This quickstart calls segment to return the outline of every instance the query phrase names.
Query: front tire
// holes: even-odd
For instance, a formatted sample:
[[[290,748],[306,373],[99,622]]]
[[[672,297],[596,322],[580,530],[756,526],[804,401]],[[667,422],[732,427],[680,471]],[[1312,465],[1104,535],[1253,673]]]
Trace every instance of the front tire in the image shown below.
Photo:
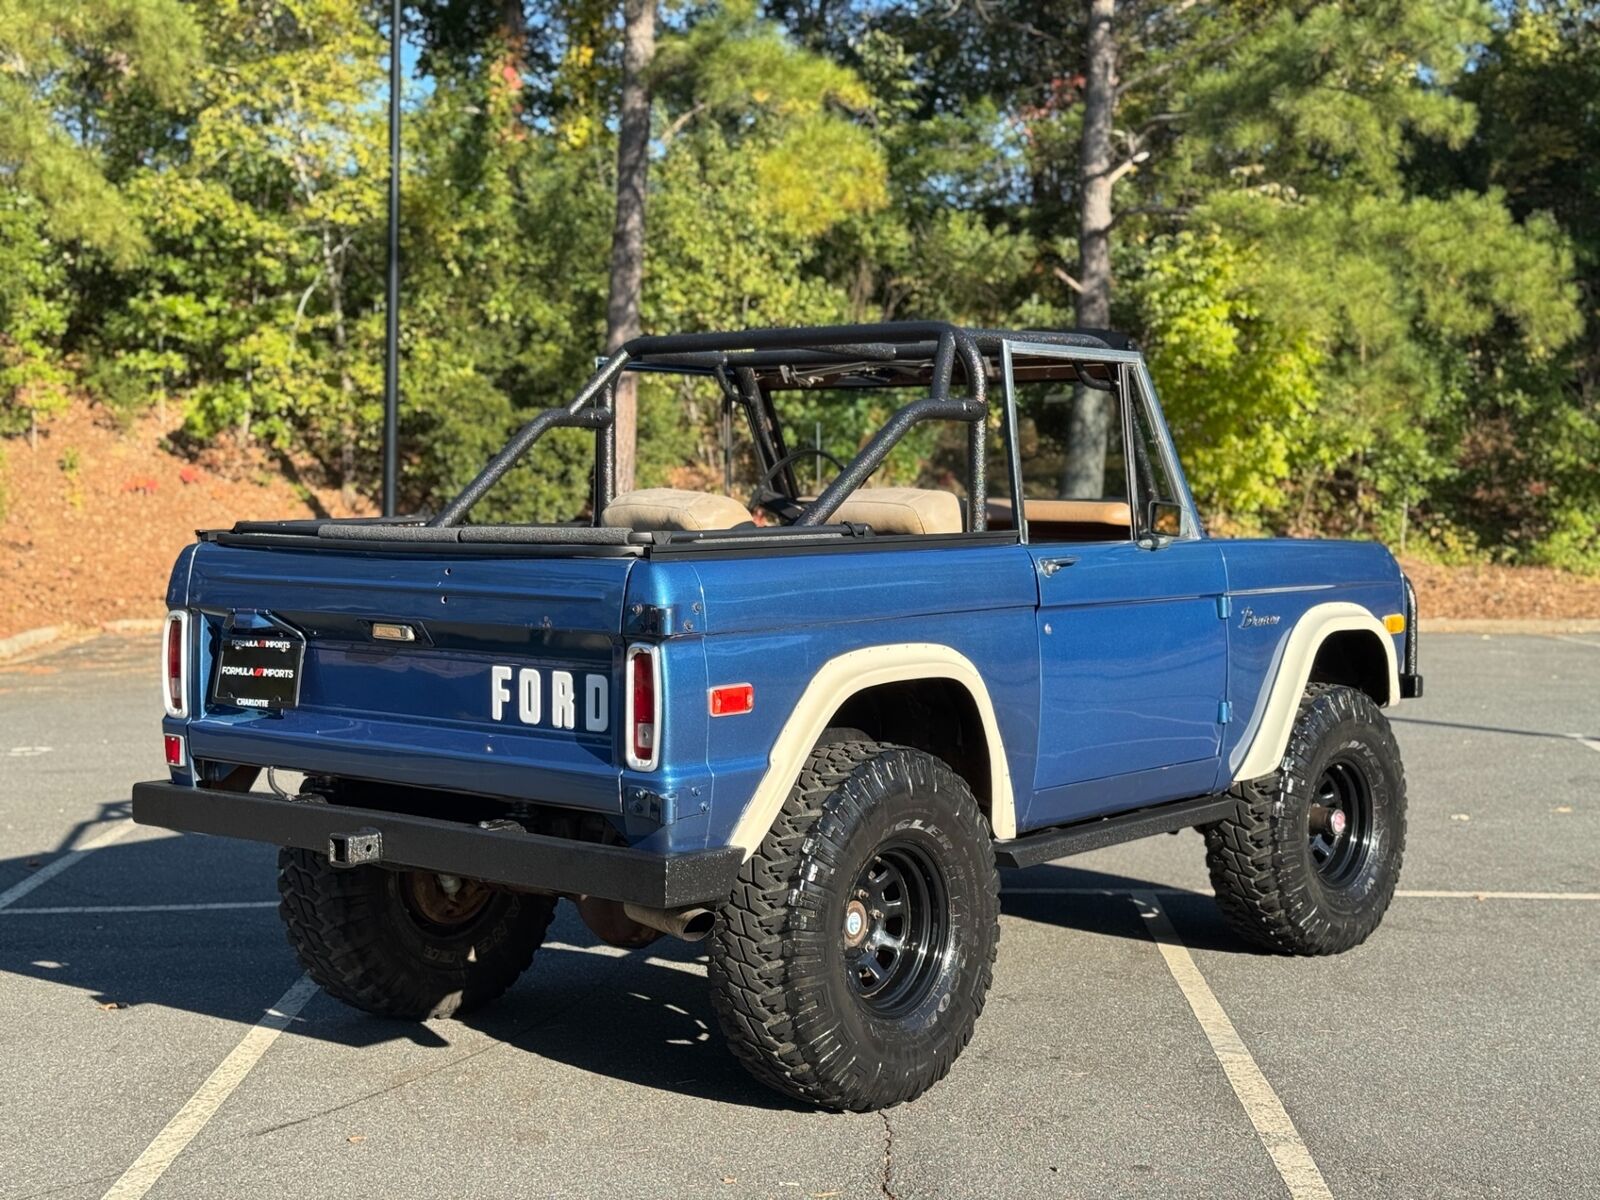
[[[812,751],[772,830],[742,869],[732,897],[719,911],[709,950],[713,1005],[732,1051],[757,1079],[803,1102],[838,1110],[871,1111],[911,1100],[944,1076],[969,1040],[989,989],[999,933],[998,877],[986,821],[965,782],[938,758],[907,748],[855,739],[823,742]]]
[[[414,1020],[464,1014],[499,996],[526,970],[545,935],[556,904],[555,898],[502,891],[477,881],[375,867],[333,868],[324,855],[301,849],[279,850],[279,911],[291,945],[308,974],[329,994],[351,1006],[382,1016]]]
[[[1237,785],[1235,815],[1206,828],[1207,862],[1219,906],[1232,929],[1248,940],[1270,950],[1301,956],[1339,953],[1364,941],[1382,921],[1398,883],[1406,832],[1405,778],[1399,750],[1387,720],[1370,696],[1349,687],[1313,683],[1305,691],[1278,775]]]

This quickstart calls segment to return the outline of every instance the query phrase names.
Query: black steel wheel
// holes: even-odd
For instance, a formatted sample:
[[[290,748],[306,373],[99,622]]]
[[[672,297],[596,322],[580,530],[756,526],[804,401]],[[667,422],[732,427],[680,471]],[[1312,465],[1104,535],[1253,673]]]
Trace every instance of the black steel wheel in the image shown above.
[[[944,1076],[969,1040],[987,994],[998,940],[998,879],[987,823],[968,787],[944,762],[921,752],[851,736],[848,740],[824,741],[810,755],[774,827],[744,866],[732,897],[720,910],[710,944],[711,999],[732,1051],[759,1080],[803,1101],[826,1108],[863,1111],[885,1108],[913,1098]]]
[[[1350,687],[1314,684],[1307,688],[1278,774],[1235,786],[1235,815],[1206,829],[1208,865],[1220,908],[1232,927],[1244,937],[1269,949],[1296,954],[1336,954],[1365,940],[1381,922],[1398,882],[1406,834],[1405,778],[1398,748],[1386,719],[1372,698]]]
[[[919,1004],[945,969],[951,949],[948,895],[942,871],[926,849],[910,841],[900,841],[878,848],[859,873],[846,904],[842,931],[847,978],[860,1001],[876,1013],[891,1017]]]
[[[1358,874],[1364,865],[1373,839],[1373,810],[1371,788],[1361,763],[1353,757],[1343,757],[1326,764],[1317,780],[1308,809],[1308,844],[1318,875],[1331,886],[1340,887]]]

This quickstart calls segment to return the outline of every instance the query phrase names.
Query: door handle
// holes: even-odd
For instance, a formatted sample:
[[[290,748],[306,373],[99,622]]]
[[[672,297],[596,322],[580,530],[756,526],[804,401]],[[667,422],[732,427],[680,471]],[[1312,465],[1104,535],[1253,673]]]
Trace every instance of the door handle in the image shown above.
[[[1075,564],[1078,560],[1076,556],[1062,556],[1039,559],[1040,568],[1045,575],[1052,576],[1065,567],[1069,567]]]

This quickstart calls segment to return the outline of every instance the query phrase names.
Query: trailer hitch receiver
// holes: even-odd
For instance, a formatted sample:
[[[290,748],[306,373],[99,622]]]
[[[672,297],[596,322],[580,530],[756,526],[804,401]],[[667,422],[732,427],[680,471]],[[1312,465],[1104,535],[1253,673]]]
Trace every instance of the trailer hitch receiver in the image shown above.
[[[382,858],[382,832],[376,829],[368,827],[347,833],[333,833],[329,835],[328,857],[330,865],[337,867],[351,867],[380,862]]]

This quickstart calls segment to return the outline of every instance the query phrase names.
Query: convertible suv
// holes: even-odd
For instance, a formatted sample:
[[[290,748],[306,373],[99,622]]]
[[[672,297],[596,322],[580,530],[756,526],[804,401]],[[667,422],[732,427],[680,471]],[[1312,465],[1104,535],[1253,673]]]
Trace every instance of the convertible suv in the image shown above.
[[[172,573],[163,659],[167,779],[133,789],[138,822],[278,844],[281,914],[301,962],[328,993],[369,1012],[410,1020],[461,1013],[502,993],[528,968],[563,897],[602,941],[637,948],[664,934],[707,943],[711,1001],[735,1055],[761,1080],[811,1105],[865,1111],[909,1100],[941,1078],[970,1039],[990,985],[999,932],[999,872],[1155,833],[1201,829],[1220,910],[1242,937],[1284,954],[1333,954],[1358,944],[1377,927],[1397,885],[1405,834],[1404,770],[1382,708],[1421,692],[1413,590],[1382,546],[1322,541],[1218,540],[1205,535],[1140,353],[1114,333],[973,330],[937,322],[639,337],[606,361],[569,404],[540,413],[439,513],[399,519],[253,522],[199,534]],[[721,413],[721,440],[699,448],[701,490],[654,488],[615,494],[614,395],[623,372],[706,416]],[[591,431],[595,451],[587,515],[563,524],[473,524],[468,517],[552,427]]]

